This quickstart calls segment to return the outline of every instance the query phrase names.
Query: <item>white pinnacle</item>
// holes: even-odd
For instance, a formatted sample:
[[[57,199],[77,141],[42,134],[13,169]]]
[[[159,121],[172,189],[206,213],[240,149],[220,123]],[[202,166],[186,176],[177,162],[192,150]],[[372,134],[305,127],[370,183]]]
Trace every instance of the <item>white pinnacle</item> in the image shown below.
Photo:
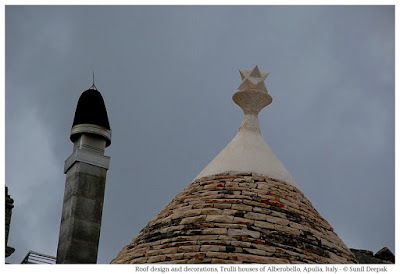
[[[235,103],[241,107],[244,113],[244,117],[238,133],[233,139],[207,166],[195,179],[207,176],[215,175],[223,173],[251,172],[266,176],[283,181],[294,186],[298,187],[293,178],[272,151],[263,139],[259,125],[258,114],[263,108],[272,102],[272,98],[268,93],[264,81],[269,73],[260,72],[256,65],[252,70],[239,70],[243,82],[238,86],[238,91],[234,94],[232,98]]]

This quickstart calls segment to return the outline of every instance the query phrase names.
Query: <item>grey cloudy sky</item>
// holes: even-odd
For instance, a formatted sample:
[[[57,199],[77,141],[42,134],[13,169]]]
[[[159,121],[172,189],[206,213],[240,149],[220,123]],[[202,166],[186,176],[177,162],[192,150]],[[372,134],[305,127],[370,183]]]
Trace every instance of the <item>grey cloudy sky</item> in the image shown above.
[[[69,136],[77,101],[81,93],[92,85],[92,70],[95,70],[96,85],[105,100],[112,130],[112,144],[105,152],[112,158],[107,180],[98,263],[109,263],[126,244],[227,145],[236,134],[242,120],[242,111],[230,99],[240,83],[239,68],[250,69],[258,65],[261,71],[271,72],[265,83],[274,102],[260,113],[260,124],[263,137],[294,178],[300,188],[348,246],[376,251],[386,245],[395,253],[394,129],[394,6],[56,6],[5,6],[6,37],[5,149],[5,179],[11,196],[15,199],[9,242],[17,251],[6,261],[19,264],[29,250],[56,256],[65,178],[63,171],[64,160],[73,152]]]

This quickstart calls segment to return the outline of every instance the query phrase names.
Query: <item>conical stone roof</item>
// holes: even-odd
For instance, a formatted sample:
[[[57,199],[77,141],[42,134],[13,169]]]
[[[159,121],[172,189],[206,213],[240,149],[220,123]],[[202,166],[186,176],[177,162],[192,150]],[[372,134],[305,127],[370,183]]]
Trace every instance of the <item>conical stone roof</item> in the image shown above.
[[[325,264],[356,263],[354,255],[336,234],[331,226],[315,209],[298,187],[289,173],[262,138],[257,116],[261,109],[273,101],[267,91],[264,82],[268,74],[260,72],[257,66],[252,70],[240,70],[242,81],[238,91],[234,94],[233,99],[244,111],[244,119],[237,135],[225,149],[181,192],[153,219],[142,230],[118,255],[111,263],[230,263],[269,263],[273,264],[306,263],[321,263]]]

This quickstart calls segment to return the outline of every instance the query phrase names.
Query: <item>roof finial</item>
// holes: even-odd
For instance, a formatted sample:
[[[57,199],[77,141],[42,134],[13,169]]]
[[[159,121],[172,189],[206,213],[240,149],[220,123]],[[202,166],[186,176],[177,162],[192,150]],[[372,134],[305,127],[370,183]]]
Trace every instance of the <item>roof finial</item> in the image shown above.
[[[247,70],[239,69],[240,74],[242,81],[241,85],[238,88],[238,90],[259,90],[267,92],[267,90],[264,81],[269,74],[270,73],[260,72],[260,71],[257,65],[251,70]]]
[[[266,106],[272,102],[272,98],[268,93],[264,81],[269,73],[261,72],[256,65],[252,70],[239,70],[242,81],[232,99],[244,111],[244,116],[238,133],[232,140],[207,166],[195,179],[221,174],[233,174],[238,172],[249,173],[254,173],[280,180],[297,187],[296,183],[289,173],[265,142],[262,136],[258,116],[259,112]]]
[[[93,75],[93,83],[91,87],[88,89],[93,90],[97,90],[96,85],[95,87],[95,82],[94,78],[95,80],[94,75],[94,70],[92,71]]]
[[[245,70],[241,69],[239,70],[242,82],[238,88],[238,90],[233,96],[234,102],[242,108],[245,114],[252,114],[257,116],[261,109],[268,105],[272,102],[272,97],[269,95],[264,82],[269,73],[261,72],[256,65],[252,70]]]

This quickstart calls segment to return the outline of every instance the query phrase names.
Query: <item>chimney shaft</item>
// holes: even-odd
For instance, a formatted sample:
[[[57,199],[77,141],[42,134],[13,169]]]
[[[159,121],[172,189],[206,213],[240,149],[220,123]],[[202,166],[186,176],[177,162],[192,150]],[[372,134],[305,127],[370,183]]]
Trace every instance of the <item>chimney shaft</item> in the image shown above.
[[[107,171],[109,167],[110,158],[104,155],[105,147],[111,143],[111,130],[103,125],[96,124],[84,119],[86,117],[76,117],[82,113],[89,113],[98,111],[98,109],[92,105],[90,111],[80,109],[80,105],[84,106],[79,101],[74,120],[84,120],[90,123],[82,123],[74,124],[71,131],[71,139],[74,143],[73,152],[65,162],[64,172],[66,176],[65,188],[57,255],[57,264],[95,264],[97,260],[99,242]],[[81,96],[80,101],[93,99],[92,96],[99,100],[98,95],[103,100],[99,92],[93,94],[93,90],[87,90]],[[87,96],[87,92],[92,93],[92,95]]]

